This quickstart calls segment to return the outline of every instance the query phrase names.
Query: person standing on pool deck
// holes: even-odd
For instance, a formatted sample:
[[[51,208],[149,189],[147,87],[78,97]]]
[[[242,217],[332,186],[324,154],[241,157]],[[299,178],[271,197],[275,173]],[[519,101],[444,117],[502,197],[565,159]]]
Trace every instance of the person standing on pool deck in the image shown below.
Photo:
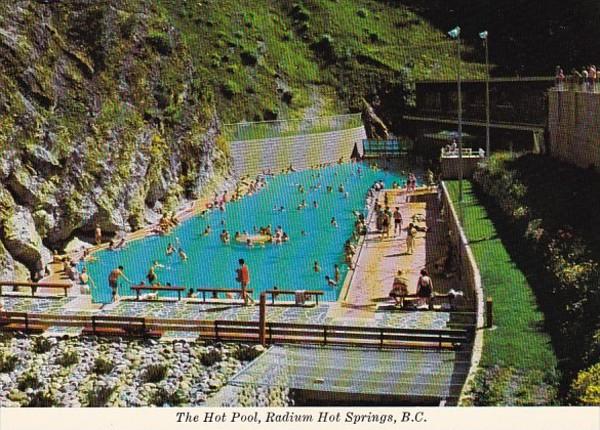
[[[118,289],[118,280],[121,276],[127,282],[132,283],[125,275],[123,271],[125,267],[121,266],[117,266],[119,267],[110,272],[108,280],[109,281],[109,285],[112,291],[112,301],[114,302],[117,295]]]
[[[102,231],[99,225],[97,224],[96,223],[95,232],[95,243],[98,245],[100,245],[102,241]]]
[[[400,236],[402,229],[402,220],[403,222],[402,216],[399,210],[399,207],[396,207],[393,213],[394,223],[394,234],[395,236],[397,231]]]
[[[249,295],[247,292],[247,287],[250,281],[250,277],[248,267],[245,263],[244,259],[239,259],[238,262],[240,266],[237,270],[236,268],[237,277],[236,280],[240,283],[241,287],[241,295],[244,302],[244,306],[248,306],[248,301],[251,301],[255,305],[255,301]]]

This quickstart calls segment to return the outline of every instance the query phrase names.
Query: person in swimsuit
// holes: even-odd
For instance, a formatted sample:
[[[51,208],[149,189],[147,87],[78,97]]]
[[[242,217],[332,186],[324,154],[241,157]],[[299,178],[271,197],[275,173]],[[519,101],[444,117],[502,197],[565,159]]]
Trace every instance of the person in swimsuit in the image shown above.
[[[109,285],[111,289],[112,293],[112,301],[114,302],[116,298],[118,290],[118,280],[121,276],[126,282],[133,283],[125,276],[124,272],[124,266],[117,266],[119,267],[110,272],[108,279]]]
[[[245,259],[239,259],[238,262],[240,267],[236,270],[237,275],[236,280],[240,283],[241,287],[241,296],[244,301],[244,305],[247,306],[250,301],[253,305],[255,302],[251,296],[247,293],[247,287],[250,281],[250,276],[248,267],[245,263]]]
[[[397,231],[399,233],[397,234],[401,234],[402,228],[402,216],[399,210],[399,207],[396,207],[393,213],[394,225],[394,234],[395,236]]]
[[[339,268],[338,264],[335,264],[334,267],[334,279],[337,284],[340,281],[341,277],[340,269]]]
[[[404,297],[408,295],[408,280],[404,276],[402,270],[398,270],[397,275],[394,277],[392,289],[389,294],[390,297],[394,298],[396,305],[400,305],[402,307],[404,304]]]
[[[431,299],[433,295],[433,287],[432,280],[428,273],[427,269],[422,269],[417,284],[417,290],[416,294],[419,298],[420,304],[427,304],[431,309]]]
[[[150,267],[148,272],[146,276],[147,280],[148,280],[150,285],[153,285],[157,280],[157,276],[155,271],[155,267],[154,265]]]

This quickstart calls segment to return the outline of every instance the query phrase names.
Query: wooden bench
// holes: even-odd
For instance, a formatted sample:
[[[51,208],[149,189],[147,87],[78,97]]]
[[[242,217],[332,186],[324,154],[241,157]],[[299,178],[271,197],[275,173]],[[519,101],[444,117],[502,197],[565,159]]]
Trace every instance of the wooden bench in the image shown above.
[[[4,311],[0,313],[0,328],[5,328],[11,330],[15,330],[22,329],[26,331],[30,330],[29,329],[29,320],[27,312],[20,312]]]
[[[447,303],[453,308],[454,300],[456,296],[448,294],[436,294],[430,298],[430,303],[429,308],[433,310],[433,306],[437,303]],[[410,294],[403,297],[404,300],[402,308],[406,308],[406,302],[414,302],[420,299],[416,294]]]
[[[68,290],[73,285],[70,283],[61,283],[41,282],[37,283],[33,282],[21,281],[0,281],[0,296],[2,296],[4,286],[13,287],[17,287],[22,286],[31,288],[31,294],[33,298],[38,288],[60,289],[64,289],[64,295],[66,298],[68,294]]]
[[[291,295],[296,296],[297,291],[291,290],[268,290],[264,292],[271,297],[271,304],[274,305],[276,297],[280,295]],[[305,297],[308,298],[313,297],[315,302],[317,306],[319,302],[319,297],[324,295],[324,292],[320,290],[304,290],[303,292]],[[303,290],[298,290],[301,291]]]
[[[206,294],[210,292],[213,296],[213,298],[218,298],[218,293],[234,293],[241,294],[241,289],[216,288],[198,288],[193,291],[198,293],[202,293],[202,297],[203,303],[206,303]],[[251,289],[245,289],[248,295],[252,296],[253,290]]]
[[[130,289],[136,292],[136,299],[139,300],[140,298],[140,291],[149,291],[153,292],[164,291],[176,291],[178,295],[178,300],[181,300],[181,292],[185,291],[185,287],[181,286],[167,286],[159,285],[161,286],[145,285],[133,285]]]

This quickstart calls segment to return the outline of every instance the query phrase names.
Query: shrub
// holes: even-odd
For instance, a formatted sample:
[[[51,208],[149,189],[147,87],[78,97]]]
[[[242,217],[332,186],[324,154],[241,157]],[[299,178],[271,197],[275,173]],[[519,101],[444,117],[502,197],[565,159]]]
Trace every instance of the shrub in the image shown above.
[[[151,398],[150,403],[157,406],[169,405],[170,406],[178,406],[183,404],[187,402],[187,397],[182,390],[177,390],[173,392],[169,392],[165,387],[159,387],[154,393]]]
[[[43,392],[39,391],[34,393],[33,393],[28,404],[29,407],[51,407],[58,406],[57,402],[54,396],[50,392],[46,391]]]
[[[600,363],[596,363],[596,364],[586,369],[579,372],[571,387],[571,395],[574,402],[580,405],[592,406],[600,406]]]
[[[104,386],[100,387],[95,385],[87,394],[87,402],[89,407],[101,407],[105,406],[113,392],[115,391],[115,386]]]
[[[226,97],[231,99],[232,98],[237,95],[241,94],[241,90],[238,84],[232,80],[228,80],[223,84],[221,88],[223,93]]]
[[[253,66],[257,64],[258,62],[258,53],[254,51],[249,50],[245,50],[240,53],[241,60],[243,64],[249,66]]]
[[[233,355],[237,360],[242,361],[251,361],[258,357],[262,353],[259,349],[248,346],[239,346],[236,350]]]
[[[357,15],[362,18],[366,18],[368,15],[368,11],[366,9],[362,8],[357,11]]]
[[[93,372],[99,375],[102,375],[110,373],[113,370],[114,366],[113,362],[111,361],[107,358],[103,356],[100,356],[96,358],[94,363]]]
[[[79,361],[79,354],[74,350],[68,350],[64,352],[62,356],[58,357],[55,362],[55,363],[60,365],[64,367],[68,367],[77,364]]]
[[[161,381],[166,378],[168,371],[168,366],[161,364],[151,364],[146,367],[144,377],[145,382],[150,383],[156,383]]]
[[[204,366],[209,367],[213,365],[218,362],[222,361],[223,358],[221,352],[218,351],[213,349],[203,354],[200,359],[201,362]]]
[[[305,22],[309,20],[310,18],[310,13],[302,4],[298,3],[294,3],[292,9],[292,17],[293,17],[299,22]]]
[[[318,41],[312,44],[312,48],[324,59],[328,61],[332,61],[335,60],[334,38],[328,34],[322,34]]]
[[[12,372],[15,368],[17,363],[18,363],[18,359],[15,355],[5,351],[0,351],[0,373],[8,373]]]
[[[145,40],[158,52],[163,55],[168,55],[172,52],[171,42],[168,34],[160,31],[153,30],[148,33],[148,35]]]
[[[370,42],[374,43],[379,42],[382,40],[379,34],[375,32],[370,32],[368,37],[369,37]]]
[[[29,388],[36,389],[40,387],[41,383],[37,374],[31,371],[29,371],[21,376],[18,381],[18,385],[17,386],[19,390],[24,391]]]
[[[42,354],[50,351],[52,348],[54,344],[46,338],[41,336],[39,336],[34,339],[34,351],[38,354]]]

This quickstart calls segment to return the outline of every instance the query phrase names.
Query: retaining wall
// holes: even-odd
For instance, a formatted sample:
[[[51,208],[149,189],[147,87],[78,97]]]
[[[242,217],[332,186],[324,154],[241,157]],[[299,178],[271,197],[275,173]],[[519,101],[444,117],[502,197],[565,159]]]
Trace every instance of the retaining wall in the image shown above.
[[[595,93],[572,91],[556,91],[552,90],[548,92],[549,112],[548,116],[550,137],[550,152],[552,156],[564,161],[569,162],[583,168],[587,168],[591,165],[600,169],[600,93]]]
[[[294,136],[229,142],[234,172],[239,176],[248,175],[253,176],[266,169],[270,169],[277,173],[291,165],[296,169],[301,170],[316,164],[336,162],[342,157],[347,161],[350,157],[356,144],[362,156],[362,140],[366,138],[365,127],[359,127],[345,130]]]
[[[484,295],[480,273],[474,257],[470,248],[465,234],[459,221],[458,207],[455,207],[451,200],[450,195],[446,187],[445,183],[442,183],[442,202],[444,210],[444,214],[453,243],[459,251],[460,255],[459,261],[461,266],[462,276],[461,282],[464,290],[468,291],[470,295],[475,302],[477,315],[475,336],[473,346],[470,369],[459,400],[459,404],[467,402],[468,390],[478,368],[481,358],[483,343],[484,315]]]

